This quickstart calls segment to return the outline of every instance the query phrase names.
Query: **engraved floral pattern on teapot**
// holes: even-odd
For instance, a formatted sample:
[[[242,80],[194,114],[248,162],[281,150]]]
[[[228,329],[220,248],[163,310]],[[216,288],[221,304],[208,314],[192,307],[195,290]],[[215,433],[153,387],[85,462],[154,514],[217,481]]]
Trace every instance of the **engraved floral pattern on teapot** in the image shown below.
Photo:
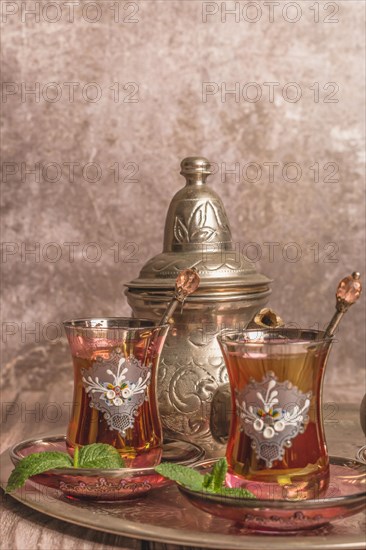
[[[177,243],[202,243],[209,242],[217,237],[218,232],[225,231],[230,232],[229,225],[225,215],[222,211],[215,207],[211,201],[206,201],[195,208],[186,223],[180,216],[176,215],[174,225],[174,236]]]

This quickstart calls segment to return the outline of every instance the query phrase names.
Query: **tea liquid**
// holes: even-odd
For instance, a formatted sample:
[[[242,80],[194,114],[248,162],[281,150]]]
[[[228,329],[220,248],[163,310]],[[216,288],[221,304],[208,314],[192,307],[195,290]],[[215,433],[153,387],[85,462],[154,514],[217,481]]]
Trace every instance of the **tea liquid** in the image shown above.
[[[144,455],[144,461],[140,460],[136,465],[136,459],[133,465],[146,466],[158,463],[161,455],[162,431],[157,409],[154,382],[150,383],[147,389],[147,398],[138,409],[133,428],[127,428],[124,436],[118,431],[110,428],[102,412],[90,406],[90,398],[85,390],[82,378],[87,376],[87,372],[98,358],[108,359],[116,348],[99,349],[87,358],[73,356],[74,372],[74,391],[72,417],[69,423],[67,438],[68,449],[72,453],[75,446],[81,446],[97,442],[113,445],[125,459],[133,460],[140,455]],[[134,348],[134,354],[136,358],[141,360],[146,367],[151,363],[151,378],[154,379],[156,369],[157,355],[149,359],[144,358],[144,347],[139,350]],[[127,465],[132,465],[129,461]],[[128,351],[125,356],[128,357]]]
[[[277,354],[271,352],[271,356],[259,353],[240,352],[238,345],[235,350],[229,349],[225,354],[231,386],[239,391],[245,387],[251,379],[260,382],[270,370],[277,378],[278,382],[289,381],[305,394],[311,391],[312,395],[308,414],[309,420],[305,427],[305,431],[291,440],[291,446],[285,449],[283,459],[274,461],[271,468],[267,467],[265,461],[257,457],[252,445],[252,439],[241,430],[240,418],[237,414],[236,395],[232,395],[233,411],[230,433],[226,454],[231,474],[245,477],[246,480],[270,482],[286,486],[296,483],[305,489],[315,484],[321,490],[326,485],[329,467],[323,430],[320,406],[321,379],[327,354],[327,349],[315,350],[301,350],[297,353],[289,354]]]

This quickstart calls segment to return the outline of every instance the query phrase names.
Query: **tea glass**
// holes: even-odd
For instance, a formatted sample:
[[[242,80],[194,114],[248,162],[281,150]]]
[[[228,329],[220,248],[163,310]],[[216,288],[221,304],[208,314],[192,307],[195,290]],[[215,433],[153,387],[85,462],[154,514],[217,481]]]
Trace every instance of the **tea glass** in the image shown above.
[[[96,443],[106,443],[114,446],[125,460],[127,467],[146,467],[158,464],[161,457],[162,433],[157,400],[157,370],[160,356],[169,328],[168,324],[156,326],[153,321],[127,318],[103,318],[65,321],[64,326],[73,359],[74,375],[74,393],[71,417],[68,428],[66,441],[68,450],[72,455],[76,447]]]
[[[292,498],[297,499],[316,498],[327,488],[329,481],[329,463],[324,432],[321,407],[323,378],[332,338],[325,338],[322,331],[282,328],[259,330],[255,329],[239,331],[225,330],[218,337],[228,372],[232,399],[232,413],[230,433],[226,453],[229,469],[228,480],[230,485],[246,487],[262,498]]]

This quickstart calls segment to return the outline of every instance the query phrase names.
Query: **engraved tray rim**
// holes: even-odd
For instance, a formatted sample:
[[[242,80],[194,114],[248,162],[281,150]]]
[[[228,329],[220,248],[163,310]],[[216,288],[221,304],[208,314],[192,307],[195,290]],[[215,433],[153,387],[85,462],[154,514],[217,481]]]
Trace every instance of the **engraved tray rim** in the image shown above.
[[[98,513],[98,502],[94,502],[93,513],[81,506],[75,508],[75,500],[72,504],[61,497],[54,497],[49,494],[45,497],[34,483],[31,491],[19,490],[9,496],[28,507],[46,515],[75,525],[117,535],[169,544],[173,544],[206,548],[222,548],[239,550],[252,550],[252,548],[267,550],[270,544],[271,550],[281,550],[291,542],[291,550],[312,548],[312,550],[329,549],[356,550],[364,548],[364,537],[360,535],[331,535],[296,537],[285,535],[262,535],[258,534],[248,535],[237,535],[201,532],[188,529],[165,527],[151,523],[144,523],[127,519],[122,520],[115,516]],[[8,449],[0,455],[1,476],[0,485],[4,488],[12,465]],[[165,493],[169,488],[161,488],[158,493],[162,499]],[[192,505],[192,513],[195,510]]]

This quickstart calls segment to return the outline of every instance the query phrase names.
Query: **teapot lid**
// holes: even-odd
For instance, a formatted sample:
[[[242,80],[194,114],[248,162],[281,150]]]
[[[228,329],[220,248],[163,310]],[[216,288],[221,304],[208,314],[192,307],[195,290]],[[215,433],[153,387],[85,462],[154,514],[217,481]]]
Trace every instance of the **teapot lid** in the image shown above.
[[[195,267],[200,277],[200,287],[198,291],[219,290],[236,287],[242,294],[268,292],[271,279],[257,272],[254,264],[234,245],[227,215],[220,197],[206,183],[206,179],[212,172],[210,162],[205,157],[187,157],[181,163],[181,173],[186,179],[186,185],[175,194],[168,209],[165,225],[163,252],[150,259],[142,268],[139,277],[126,284],[131,289],[146,289],[169,290],[174,288],[177,275],[182,269]]]

